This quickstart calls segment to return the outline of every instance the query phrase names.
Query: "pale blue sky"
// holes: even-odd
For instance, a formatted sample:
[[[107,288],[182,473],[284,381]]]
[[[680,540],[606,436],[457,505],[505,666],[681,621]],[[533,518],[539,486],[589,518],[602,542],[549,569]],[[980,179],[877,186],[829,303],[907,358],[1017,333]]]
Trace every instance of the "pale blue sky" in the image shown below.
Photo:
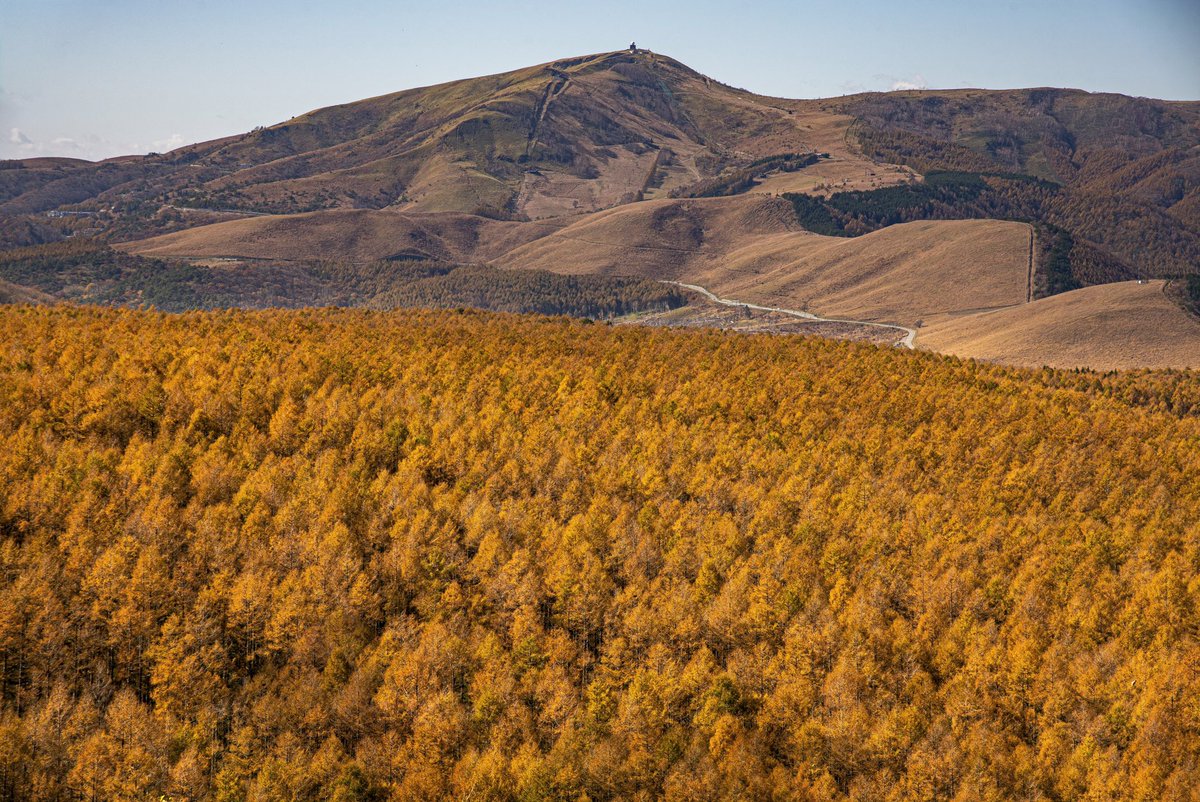
[[[568,56],[622,48],[632,40],[729,84],[780,97],[818,97],[911,84],[934,88],[1060,86],[1175,99],[1200,99],[1200,0],[954,0],[799,2],[738,0],[675,2],[484,2],[477,0],[426,2],[264,0],[5,0],[0,3],[0,157],[59,155],[92,158],[158,150],[248,130],[319,107],[417,86],[506,70]]]

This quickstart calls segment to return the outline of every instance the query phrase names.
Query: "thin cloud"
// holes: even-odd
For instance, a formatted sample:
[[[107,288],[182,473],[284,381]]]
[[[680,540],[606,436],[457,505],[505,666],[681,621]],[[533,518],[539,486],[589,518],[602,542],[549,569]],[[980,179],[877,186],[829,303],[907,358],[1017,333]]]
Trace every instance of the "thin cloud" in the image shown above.
[[[11,127],[7,139],[0,139],[0,158],[25,158],[46,156],[53,157],[62,156],[76,158],[103,158],[107,151],[114,149],[111,142],[101,137],[90,134],[80,138],[61,136],[50,139],[40,139],[32,137],[17,127]],[[121,148],[127,152],[137,152],[129,148]]]
[[[917,75],[909,79],[901,79],[893,80],[890,87],[890,91],[921,90],[928,89],[928,84],[922,75]]]
[[[177,148],[181,147],[187,143],[180,133],[175,133],[166,139],[160,140],[155,140],[152,144],[154,150],[158,152],[168,152]]]

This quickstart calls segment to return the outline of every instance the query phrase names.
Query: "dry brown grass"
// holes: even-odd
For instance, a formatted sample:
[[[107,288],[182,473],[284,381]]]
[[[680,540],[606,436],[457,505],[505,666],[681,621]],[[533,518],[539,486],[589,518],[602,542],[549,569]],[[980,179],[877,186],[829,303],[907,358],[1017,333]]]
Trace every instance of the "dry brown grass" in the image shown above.
[[[1026,298],[1028,229],[1024,224],[985,220],[919,222],[895,226],[855,239],[818,236],[799,228],[788,202],[761,193],[727,198],[660,200],[626,205],[589,215],[526,223],[497,221],[456,213],[405,213],[389,211],[347,210],[242,219],[191,229],[124,245],[132,253],[158,257],[280,259],[347,259],[365,261],[409,255],[458,262],[489,262],[505,268],[533,268],[573,274],[629,275],[699,284],[723,296],[831,316],[911,325],[936,314],[1021,303]]]
[[[425,214],[367,210],[334,210],[291,215],[253,217],[209,225],[119,245],[128,252],[151,257],[278,259],[291,260],[322,259],[364,261],[410,256],[460,262],[486,261],[550,230],[547,226],[500,221],[458,213]]]
[[[517,248],[496,260],[497,265],[518,268],[537,268],[571,273],[628,274],[700,284],[720,295],[773,306],[804,310],[819,315],[912,325],[926,317],[951,311],[991,308],[1021,303],[1025,298],[1028,268],[1028,225],[988,220],[919,222],[890,227],[856,239],[824,237],[801,230],[792,219],[787,202],[757,194],[725,198],[646,202],[592,215]]]
[[[834,192],[873,189],[919,179],[920,175],[910,168],[878,162],[864,155],[847,140],[847,132],[853,120],[852,116],[828,110],[824,101],[789,101],[777,101],[794,128],[794,141],[779,141],[771,144],[780,152],[797,141],[815,152],[828,154],[829,158],[796,172],[777,172],[770,174],[752,191],[770,194],[793,192],[824,195]]]
[[[542,166],[537,172],[529,172],[524,175],[517,206],[529,218],[538,219],[589,212],[636,200],[636,194],[646,182],[649,174],[654,167],[657,155],[655,151],[645,150],[641,153],[621,145],[609,149],[613,156],[600,161],[597,178],[584,179],[566,170]]]
[[[751,192],[774,194],[790,193],[794,192],[826,196],[835,192],[869,190],[919,180],[919,175],[910,169],[891,165],[876,164],[860,157],[833,157],[796,172],[776,171],[763,178]]]
[[[1084,288],[993,313],[941,319],[918,332],[917,347],[963,356],[1024,366],[1085,367],[1101,370],[1137,368],[1200,368],[1200,322],[1164,296],[1164,281],[1124,282]]]

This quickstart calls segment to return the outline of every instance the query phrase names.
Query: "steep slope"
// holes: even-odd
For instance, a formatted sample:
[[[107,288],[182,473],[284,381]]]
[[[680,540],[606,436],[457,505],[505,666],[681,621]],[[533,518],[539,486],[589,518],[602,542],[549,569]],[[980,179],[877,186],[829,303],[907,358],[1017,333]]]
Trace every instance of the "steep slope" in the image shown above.
[[[1117,283],[1079,289],[994,313],[944,318],[919,331],[916,345],[935,351],[1024,366],[1085,367],[1101,370],[1136,368],[1200,368],[1200,322],[1163,295],[1163,281]]]

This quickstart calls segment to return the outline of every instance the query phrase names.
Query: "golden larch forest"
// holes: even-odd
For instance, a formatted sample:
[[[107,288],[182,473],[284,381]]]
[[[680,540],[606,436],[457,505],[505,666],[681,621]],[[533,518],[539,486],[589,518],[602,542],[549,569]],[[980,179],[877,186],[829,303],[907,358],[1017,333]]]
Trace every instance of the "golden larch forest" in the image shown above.
[[[645,329],[477,312],[276,311],[169,314],[108,309],[5,307],[0,324],[0,798],[23,800],[560,800],[1189,800],[1200,787],[1200,383],[1195,372],[1031,371],[817,338]]]

